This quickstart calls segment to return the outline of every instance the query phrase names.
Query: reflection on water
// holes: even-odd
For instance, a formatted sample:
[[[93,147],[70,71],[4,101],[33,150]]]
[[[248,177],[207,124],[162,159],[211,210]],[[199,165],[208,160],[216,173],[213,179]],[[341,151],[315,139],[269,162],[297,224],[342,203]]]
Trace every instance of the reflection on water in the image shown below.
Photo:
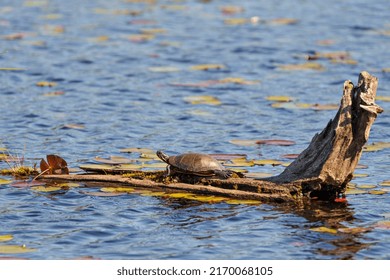
[[[285,1],[276,5],[271,1],[202,1],[188,0],[178,3],[167,0],[153,1],[92,1],[19,1],[3,0],[0,5],[0,145],[25,158],[27,164],[35,164],[46,154],[60,154],[73,168],[98,156],[120,155],[120,148],[144,147],[173,154],[190,151],[214,153],[243,153],[250,159],[276,159],[288,162],[282,155],[300,152],[334,115],[335,111],[303,109],[295,104],[335,104],[340,100],[344,80],[349,79],[356,83],[359,72],[365,70],[379,78],[378,95],[387,96],[390,85],[387,61],[389,38],[388,0],[370,2],[370,9],[362,9],[368,1],[314,1]],[[45,193],[31,189],[16,188],[0,184],[0,235],[12,235],[13,239],[4,244],[24,244],[38,250],[17,256],[34,259],[72,259],[76,258],[135,259],[390,259],[389,230],[386,223],[390,216],[389,194],[375,195],[368,193],[347,196],[348,205],[314,203],[304,209],[291,209],[276,205],[233,205],[223,202],[214,204],[185,200],[131,194],[102,198],[87,193],[99,191],[99,185],[71,188]],[[368,167],[356,172],[364,175],[353,180],[357,185],[373,185],[378,191],[380,182],[388,179],[389,149],[373,153],[364,153],[360,162]],[[350,60],[317,59],[321,70],[286,71],[279,68],[283,65],[299,65],[305,63],[308,54],[348,52]],[[387,141],[389,137],[389,102],[377,101],[386,110],[373,125],[369,142]],[[295,146],[238,146],[231,143],[232,139],[283,139],[296,141]],[[294,101],[275,109],[265,97],[273,95],[290,96]],[[189,97],[206,95],[216,98],[222,104],[190,104]],[[249,171],[279,174],[284,166],[252,166]],[[193,65],[222,64],[224,69],[193,70]],[[223,5],[242,6],[235,15],[224,12]],[[44,81],[54,83],[51,87],[36,85]],[[286,17],[298,20],[289,25]],[[7,163],[0,161],[0,168],[7,168]],[[241,81],[261,81],[247,85]],[[14,256],[0,253],[0,258]],[[236,82],[220,83],[233,78]]]

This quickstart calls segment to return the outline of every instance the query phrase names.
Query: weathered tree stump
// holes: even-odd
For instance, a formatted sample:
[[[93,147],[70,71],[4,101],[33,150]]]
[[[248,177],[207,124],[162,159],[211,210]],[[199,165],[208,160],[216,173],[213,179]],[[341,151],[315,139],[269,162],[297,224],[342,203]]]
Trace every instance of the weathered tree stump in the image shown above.
[[[283,202],[297,204],[301,204],[314,198],[324,199],[331,201],[343,194],[347,184],[352,178],[354,170],[360,158],[364,146],[368,139],[370,129],[378,114],[384,110],[374,103],[378,82],[377,78],[364,71],[359,76],[358,86],[354,86],[351,81],[345,81],[344,90],[339,109],[334,119],[330,121],[321,133],[315,135],[307,148],[280,175],[260,180],[241,178],[233,178],[225,180],[201,178],[196,184],[184,183],[166,183],[162,180],[139,179],[126,177],[120,175],[84,174],[58,175],[44,175],[43,180],[58,180],[88,182],[99,182],[103,184],[123,184],[141,188],[169,191],[184,191],[201,194],[217,195],[243,199],[254,199],[265,202]],[[161,170],[153,175],[162,174]]]

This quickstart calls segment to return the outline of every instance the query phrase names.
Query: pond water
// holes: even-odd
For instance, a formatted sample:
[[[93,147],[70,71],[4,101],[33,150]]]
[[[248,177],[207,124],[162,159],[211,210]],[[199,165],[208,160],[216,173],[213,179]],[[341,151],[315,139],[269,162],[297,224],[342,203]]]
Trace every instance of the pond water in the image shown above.
[[[31,166],[47,154],[60,154],[73,169],[97,157],[128,156],[119,151],[124,148],[139,147],[175,154],[190,151],[208,153],[241,153],[252,159],[276,159],[288,162],[282,155],[301,152],[335,114],[336,109],[324,110],[302,109],[299,104],[338,104],[342,93],[343,82],[349,79],[356,84],[359,73],[365,70],[379,78],[378,96],[389,98],[390,3],[386,0],[372,1],[275,1],[115,0],[111,1],[1,0],[0,8],[0,146],[13,155],[23,156],[26,164]],[[0,252],[0,258],[59,259],[91,258],[112,259],[390,259],[390,189],[379,184],[389,179],[390,149],[384,150],[363,154],[360,163],[368,168],[356,170],[355,193],[347,196],[348,203],[341,205],[318,204],[307,210],[287,209],[272,205],[256,205],[200,202],[130,194],[110,197],[89,196],[86,191],[98,191],[100,186],[71,188],[66,191],[47,193],[0,184],[0,236],[11,235],[13,239],[0,245],[25,245],[36,250],[19,254]],[[369,142],[389,141],[389,102],[378,100],[378,104],[385,109],[373,125]],[[233,139],[282,139],[296,141],[294,146],[244,146],[231,143]],[[296,106],[273,107],[267,96],[290,96]],[[310,69],[284,69],[309,62],[305,59],[316,52],[325,56],[331,52],[333,60],[322,57],[304,66]],[[254,166],[251,171],[279,174],[284,166]],[[213,96],[215,103],[193,104],[187,100],[196,96]],[[333,230],[341,227],[357,228],[354,233]],[[217,69],[195,70],[205,64]],[[36,85],[41,82],[50,82],[53,87]],[[1,161],[0,168],[8,168],[7,162]]]

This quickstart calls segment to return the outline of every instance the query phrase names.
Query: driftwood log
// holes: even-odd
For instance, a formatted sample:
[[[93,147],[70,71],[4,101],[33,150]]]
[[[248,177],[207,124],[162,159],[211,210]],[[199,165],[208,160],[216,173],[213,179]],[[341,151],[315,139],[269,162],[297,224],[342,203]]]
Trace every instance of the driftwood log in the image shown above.
[[[121,184],[139,188],[166,191],[183,191],[200,194],[224,196],[241,199],[253,199],[269,203],[279,202],[291,203],[300,205],[313,199],[317,199],[333,201],[344,194],[348,182],[352,179],[353,173],[362,153],[363,147],[368,140],[370,129],[378,114],[384,110],[374,103],[378,82],[377,78],[364,71],[359,76],[357,87],[350,81],[345,81],[343,93],[339,109],[334,119],[329,122],[321,133],[315,135],[309,145],[280,175],[260,180],[241,178],[233,178],[225,180],[201,178],[196,184],[190,183],[184,177],[182,182],[175,182],[167,183],[162,180],[139,179],[128,177],[118,174],[96,174],[92,173],[63,175],[44,175],[42,180],[90,182],[104,185],[111,184]]]

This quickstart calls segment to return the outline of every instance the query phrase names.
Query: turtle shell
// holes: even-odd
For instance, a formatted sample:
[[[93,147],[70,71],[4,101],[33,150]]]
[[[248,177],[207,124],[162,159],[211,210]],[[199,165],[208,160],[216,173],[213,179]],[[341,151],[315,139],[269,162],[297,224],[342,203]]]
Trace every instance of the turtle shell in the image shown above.
[[[210,156],[205,154],[191,153],[183,154],[176,156],[171,156],[167,159],[167,163],[173,167],[177,172],[188,173],[203,176],[213,176],[216,172],[226,170],[217,160]]]

